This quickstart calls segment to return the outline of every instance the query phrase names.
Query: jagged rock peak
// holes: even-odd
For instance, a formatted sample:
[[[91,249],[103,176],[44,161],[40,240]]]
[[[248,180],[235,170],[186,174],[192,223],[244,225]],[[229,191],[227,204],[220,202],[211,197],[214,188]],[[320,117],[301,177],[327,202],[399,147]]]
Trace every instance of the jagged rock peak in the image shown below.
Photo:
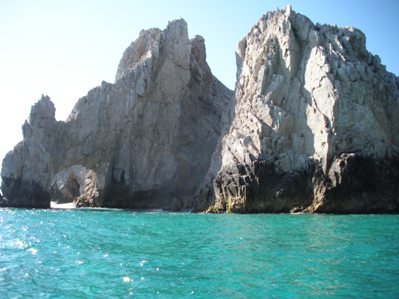
[[[135,40],[124,52],[116,73],[115,81],[119,80],[126,72],[139,64],[150,64],[154,60],[156,61],[159,55],[159,51],[163,49],[179,64],[186,68],[189,68],[189,61],[190,45],[188,37],[188,33],[187,24],[184,19],[178,19],[170,22],[165,30],[161,31],[160,29],[154,28],[141,31],[138,39]]]
[[[214,77],[206,61],[205,43],[202,37],[196,36],[190,41],[185,20],[171,21],[165,30],[153,29],[144,31],[125,51],[118,67],[114,84],[104,82],[78,101],[66,123],[54,120],[54,107],[46,96],[32,107],[31,119],[23,125],[24,139],[3,160],[0,206],[48,207],[51,199],[63,202],[72,200],[79,206],[101,206],[125,208],[160,208],[174,210],[186,209],[248,213],[255,212],[308,212],[355,213],[399,212],[399,158],[398,154],[399,142],[399,79],[385,70],[379,58],[366,50],[364,33],[354,28],[315,24],[288,6],[284,9],[266,13],[237,45],[237,78],[235,95]]]
[[[55,107],[49,96],[45,95],[42,95],[38,102],[32,106],[29,118],[29,122],[30,124],[34,124],[43,120],[51,120],[55,121]]]
[[[202,64],[206,63],[206,52],[205,41],[203,37],[199,35],[196,35],[192,40],[191,38],[192,53],[197,61],[198,62]]]
[[[66,122],[57,122],[50,117],[54,114],[54,107],[48,98],[44,97],[32,109],[32,121],[41,123],[36,126],[26,122],[23,126],[24,140],[3,159],[2,180],[2,190],[7,200],[0,205],[35,207],[48,207],[50,199],[60,202],[74,201],[77,206],[100,206],[134,208],[197,209],[201,204],[193,198],[209,169],[212,155],[229,123],[234,94],[213,76],[206,61],[204,38],[197,36],[190,40],[188,36],[187,23],[183,20],[176,20],[169,23],[165,30],[153,29],[142,31],[139,36],[125,51],[119,64],[114,85],[104,82],[78,101]]]
[[[335,26],[314,24],[306,17],[288,8],[266,13],[240,42],[237,47],[237,72],[235,117],[229,132],[223,140],[222,153],[222,167],[215,181],[216,209],[240,212],[303,211],[353,212],[385,210],[391,211],[399,209],[395,201],[399,193],[391,184],[399,174],[396,162],[399,144],[397,115],[399,111],[398,87],[396,83],[396,76],[386,71],[379,58],[366,51],[364,33],[352,27],[339,28]],[[375,168],[368,180],[360,174],[367,168]],[[384,175],[384,165],[392,165],[391,176]],[[371,193],[362,190],[370,190],[375,190]]]

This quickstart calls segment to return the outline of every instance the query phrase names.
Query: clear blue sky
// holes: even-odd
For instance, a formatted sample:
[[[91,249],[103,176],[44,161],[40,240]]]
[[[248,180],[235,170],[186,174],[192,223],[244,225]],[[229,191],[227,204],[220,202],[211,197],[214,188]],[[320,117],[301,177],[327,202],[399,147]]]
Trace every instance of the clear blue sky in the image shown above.
[[[161,1],[84,0],[44,1],[0,0],[0,112],[0,159],[22,138],[21,125],[28,116],[31,105],[37,101],[42,93],[49,94],[56,106],[58,119],[65,119],[79,97],[83,96],[92,88],[100,84],[102,80],[113,82],[118,63],[124,50],[138,35],[141,29],[156,27],[164,29],[170,19],[184,18],[188,23],[190,37],[199,34],[205,38],[209,65],[216,76],[230,88],[234,88],[236,67],[234,51],[237,43],[250,29],[265,12],[291,4],[294,10],[307,16],[314,22],[335,24],[339,26],[352,25],[360,29],[366,34],[368,50],[374,54],[378,54],[389,71],[399,74],[399,61],[396,56],[399,48],[399,1],[394,0],[332,1],[264,1],[247,0]]]

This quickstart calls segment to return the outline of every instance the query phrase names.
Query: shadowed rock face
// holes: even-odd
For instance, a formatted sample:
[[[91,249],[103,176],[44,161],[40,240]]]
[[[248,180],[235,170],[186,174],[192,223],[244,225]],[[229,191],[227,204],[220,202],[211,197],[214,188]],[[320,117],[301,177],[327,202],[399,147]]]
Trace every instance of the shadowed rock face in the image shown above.
[[[266,13],[238,45],[236,53],[238,70],[235,95],[215,78],[206,62],[205,44],[202,37],[188,38],[186,23],[182,20],[172,21],[165,30],[152,29],[141,32],[139,38],[126,49],[118,67],[114,85],[104,82],[78,101],[66,122],[57,122],[54,117],[55,107],[46,95],[32,107],[30,118],[23,126],[24,139],[3,159],[0,206],[49,207],[50,199],[63,203],[73,201],[78,206],[100,206],[143,209],[148,208],[207,210],[213,212],[301,212],[362,213],[399,212],[399,122],[396,117],[399,112],[399,78],[385,70],[378,57],[371,54],[365,49],[365,36],[357,28],[314,25],[308,18],[294,12],[289,6],[285,10]]]
[[[235,117],[229,132],[222,141],[222,165],[214,184],[216,198],[211,211],[253,212],[330,212],[335,213],[399,212],[398,173],[398,136],[399,122],[395,116],[399,112],[398,81],[394,75],[385,71],[378,57],[370,54],[365,47],[365,37],[362,32],[351,27],[341,28],[325,25],[314,25],[310,20],[287,7],[285,11],[266,13],[237,46],[237,76]]]
[[[232,106],[233,92],[228,89],[213,76],[206,62],[204,39],[199,36],[189,40],[185,21],[179,20],[170,23],[164,31],[153,29],[141,32],[139,38],[126,49],[119,65],[114,85],[104,82],[79,100],[66,122],[57,122],[54,117],[55,109],[49,98],[44,96],[32,108],[30,119],[23,125],[24,139],[3,161],[2,175],[3,181],[2,189],[9,205],[16,203],[20,206],[35,207],[49,207],[50,198],[61,203],[73,201],[79,206],[101,206],[131,208],[162,208],[175,210],[196,208],[197,203],[193,201],[194,195],[206,174],[223,128],[229,124],[230,111]],[[25,182],[32,182],[31,187],[20,188]]]

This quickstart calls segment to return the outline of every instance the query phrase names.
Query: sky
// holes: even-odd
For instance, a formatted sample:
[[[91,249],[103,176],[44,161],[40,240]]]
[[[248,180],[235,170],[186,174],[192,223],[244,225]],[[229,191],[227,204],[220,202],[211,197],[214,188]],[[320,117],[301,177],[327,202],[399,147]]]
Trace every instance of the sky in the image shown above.
[[[263,0],[204,0],[200,1],[184,0],[154,0],[150,1],[98,0],[29,0],[0,0],[0,161],[22,138],[22,125],[29,115],[31,107],[44,94],[49,95],[56,107],[56,119],[65,120],[79,98],[85,96],[89,90],[101,84],[102,80],[113,83],[118,64],[123,52],[130,43],[137,38],[141,29],[156,28],[164,29],[171,20],[183,18],[187,21],[190,38],[198,34],[205,38],[208,62],[215,76],[230,88],[234,89],[236,68],[235,61],[235,49],[238,42],[250,29],[265,12],[292,4],[293,10],[309,17],[314,23],[333,24],[340,26],[351,25],[362,30],[367,35],[367,48],[371,53],[379,55],[389,71],[399,75],[399,60],[396,56],[399,48],[399,1],[349,0],[316,0],[269,1]]]

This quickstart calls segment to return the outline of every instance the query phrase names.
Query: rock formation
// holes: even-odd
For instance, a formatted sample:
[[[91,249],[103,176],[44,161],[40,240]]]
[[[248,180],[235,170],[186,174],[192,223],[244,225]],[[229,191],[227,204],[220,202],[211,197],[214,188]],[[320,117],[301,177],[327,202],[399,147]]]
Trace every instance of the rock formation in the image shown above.
[[[126,49],[118,67],[114,85],[104,82],[79,100],[66,122],[55,121],[55,107],[46,95],[32,107],[29,119],[23,126],[24,139],[4,158],[1,176],[3,196],[0,206],[49,207],[51,199],[61,203],[74,201],[79,206],[101,206],[142,209],[149,208],[219,212],[314,212],[349,213],[399,212],[399,120],[395,117],[399,112],[399,78],[386,71],[379,58],[366,51],[364,34],[357,29],[314,24],[304,16],[294,12],[289,5],[284,11],[269,12],[262,17],[237,47],[237,79],[235,95],[216,79],[207,64],[204,40],[199,35],[189,40],[185,21],[172,21],[165,30],[152,29],[141,32],[139,38]]]
[[[399,124],[397,116],[399,112],[399,79],[386,71],[378,56],[374,56],[366,50],[364,33],[351,27],[340,28],[326,25],[314,25],[308,18],[294,12],[289,5],[285,10],[265,14],[238,45],[236,53],[238,70],[237,74],[235,118],[228,134],[223,140],[222,153],[222,167],[214,182],[216,201],[210,209],[214,211],[253,212],[293,212],[298,211],[344,213],[373,212],[399,212],[399,166],[398,162]]]
[[[166,30],[152,29],[141,32],[139,38],[125,50],[117,71],[115,84],[103,83],[78,101],[66,122],[57,122],[54,117],[55,109],[49,98],[45,95],[32,108],[29,120],[23,126],[23,140],[4,159],[2,169],[2,189],[7,201],[3,201],[3,205],[33,207],[50,207],[50,199],[62,203],[74,201],[79,206],[100,206],[130,208],[162,208],[176,210],[195,208],[194,194],[206,174],[224,126],[229,124],[233,92],[228,89],[213,76],[206,60],[204,39],[199,36],[189,39],[185,20],[178,20],[170,23]]]

